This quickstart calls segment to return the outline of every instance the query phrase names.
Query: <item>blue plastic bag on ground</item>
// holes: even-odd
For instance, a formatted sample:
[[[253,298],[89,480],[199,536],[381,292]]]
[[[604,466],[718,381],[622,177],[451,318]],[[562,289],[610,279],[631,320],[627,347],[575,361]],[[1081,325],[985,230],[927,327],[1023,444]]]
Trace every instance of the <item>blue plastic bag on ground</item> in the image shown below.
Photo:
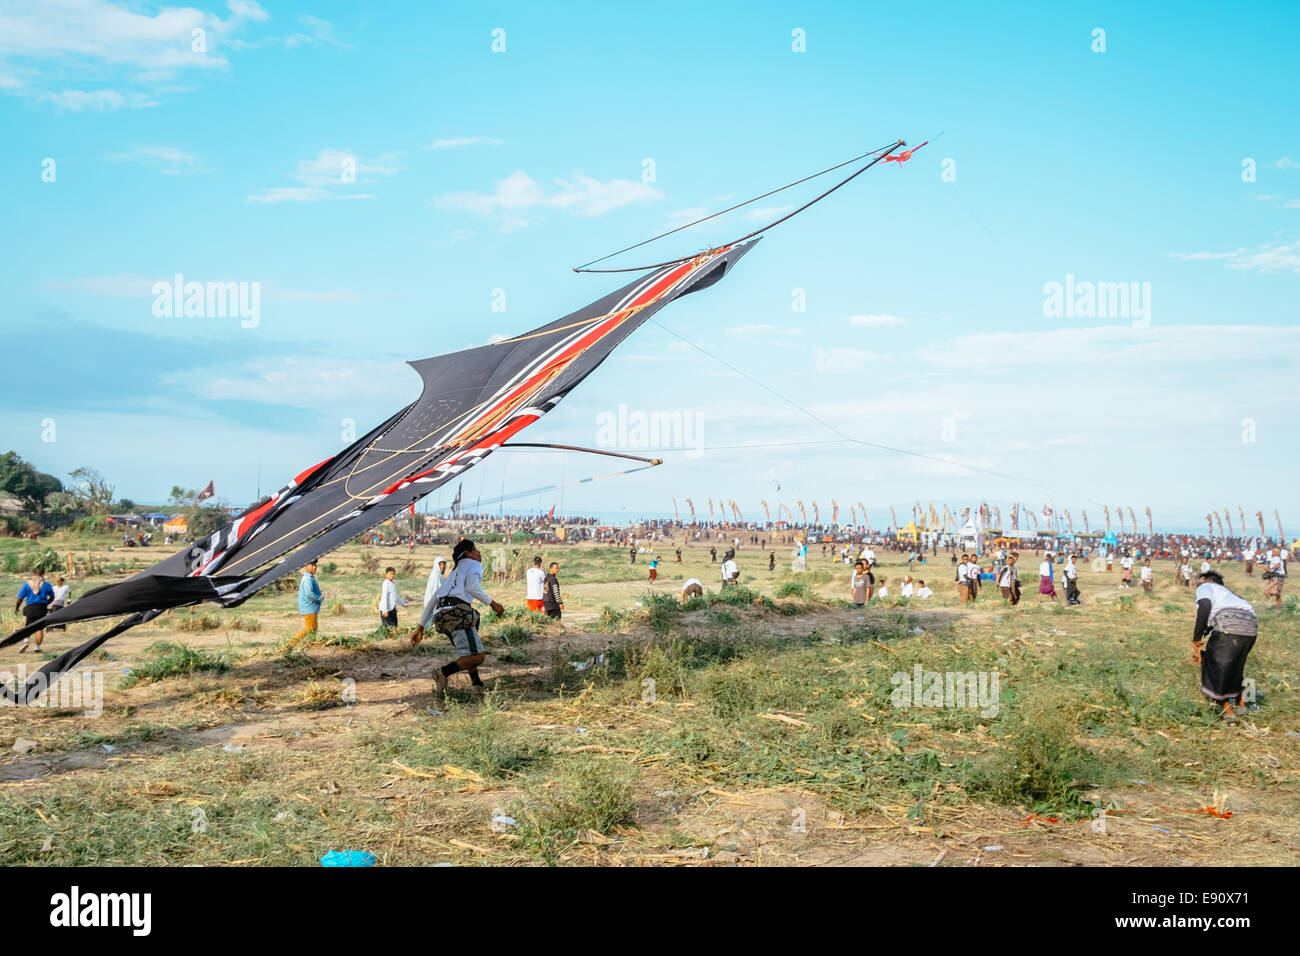
[[[369,867],[375,864],[376,858],[373,854],[363,851],[348,850],[344,851],[330,851],[321,858],[321,865],[328,867]]]

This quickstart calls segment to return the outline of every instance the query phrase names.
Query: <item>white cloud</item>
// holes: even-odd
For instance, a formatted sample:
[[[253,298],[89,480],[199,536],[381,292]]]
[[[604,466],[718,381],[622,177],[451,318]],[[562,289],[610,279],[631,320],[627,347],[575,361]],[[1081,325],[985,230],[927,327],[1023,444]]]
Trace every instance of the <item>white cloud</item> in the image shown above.
[[[892,360],[893,356],[859,349],[845,348],[828,349],[817,347],[813,350],[814,367],[817,371],[832,373],[861,370],[868,362],[882,362]]]
[[[496,147],[502,145],[502,140],[490,137],[476,136],[474,137],[452,138],[439,138],[424,149],[429,150],[438,150],[467,147],[474,145],[487,145]]]
[[[1287,243],[1268,243],[1253,250],[1239,248],[1230,252],[1219,253],[1205,252],[1187,253],[1171,253],[1173,257],[1185,260],[1226,260],[1227,268],[1239,271],[1249,271],[1262,273],[1281,272],[1285,271],[1300,272],[1300,240]]]
[[[146,94],[134,92],[125,92],[109,89],[103,89],[92,91],[68,90],[40,93],[37,98],[42,102],[50,103],[58,109],[77,112],[114,110],[126,108],[135,109],[153,107],[159,105],[158,100]]]
[[[312,408],[322,403],[346,399],[361,403],[371,399],[396,395],[404,383],[411,389],[418,389],[418,384],[404,362],[359,361],[348,359],[290,357],[278,360],[252,361],[233,371],[225,367],[203,371],[188,370],[184,377],[163,377],[162,384],[190,385],[199,397],[211,400],[228,399]]]
[[[230,0],[228,18],[190,7],[163,7],[151,14],[102,0],[48,0],[42,3],[11,3],[0,6],[0,68],[21,62],[32,82],[0,87],[65,110],[133,109],[157,105],[160,85],[183,71],[225,70],[230,66],[220,47],[247,24],[266,21],[267,13],[253,0]],[[60,82],[107,82],[111,85],[98,89],[68,88],[58,92],[50,88],[56,76]]]
[[[288,187],[269,187],[245,197],[245,202],[269,204],[287,202],[311,203],[337,199],[376,199],[374,194],[351,191],[361,182],[374,182],[380,177],[393,175],[402,169],[391,155],[380,156],[373,160],[358,159],[351,151],[325,147],[314,157],[299,161],[295,170],[290,177],[303,185]]]
[[[629,204],[645,204],[662,198],[662,193],[649,184],[620,179],[603,182],[579,173],[571,180],[553,179],[554,190],[549,191],[523,171],[515,171],[498,182],[492,193],[462,192],[445,194],[432,201],[439,208],[461,210],[496,223],[504,231],[512,231],[533,224],[539,211],[553,209],[578,217],[595,217]]]
[[[793,204],[770,207],[757,207],[746,211],[741,218],[744,222],[759,223],[775,219],[792,211],[797,207]]]
[[[783,328],[768,324],[754,324],[737,326],[726,329],[726,334],[739,336],[762,335],[793,335],[802,334],[806,331],[802,328],[792,327]]]
[[[1276,161],[1275,166],[1280,169],[1293,169],[1300,168],[1300,163],[1287,156],[1285,156]]]
[[[1300,327],[1255,325],[1150,326],[1142,329],[1119,325],[1072,329],[1056,329],[1026,332],[988,332],[964,336],[920,348],[915,355],[920,361],[948,368],[970,368],[974,361],[986,369],[1055,369],[1067,357],[1072,368],[1104,367],[1112,377],[1127,369],[1147,381],[1165,374],[1159,370],[1180,370],[1179,380],[1187,380],[1185,369],[1200,366],[1219,368],[1234,362],[1258,368],[1264,355],[1295,355],[1300,348]]]
[[[851,325],[856,326],[875,327],[900,326],[905,324],[909,321],[905,318],[889,314],[865,314],[849,316],[848,320]]]
[[[155,168],[166,174],[172,175],[201,172],[205,171],[197,157],[176,147],[160,145],[147,145],[137,147],[125,153],[108,154],[102,157],[106,161],[117,163],[138,163]]]

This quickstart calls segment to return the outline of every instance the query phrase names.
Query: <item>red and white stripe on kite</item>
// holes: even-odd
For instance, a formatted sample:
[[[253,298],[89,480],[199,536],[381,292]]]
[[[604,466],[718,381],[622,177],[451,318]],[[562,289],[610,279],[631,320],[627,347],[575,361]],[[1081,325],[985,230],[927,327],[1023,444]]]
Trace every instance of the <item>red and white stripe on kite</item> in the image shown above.
[[[531,399],[536,392],[560,374],[587,350],[620,326],[628,317],[674,292],[701,268],[732,248],[728,246],[702,255],[649,276],[603,317],[592,318],[592,324],[578,329],[558,342],[504,385],[486,410],[467,416],[456,423],[438,440],[440,444],[450,443],[456,437],[511,413],[510,405],[519,405]]]

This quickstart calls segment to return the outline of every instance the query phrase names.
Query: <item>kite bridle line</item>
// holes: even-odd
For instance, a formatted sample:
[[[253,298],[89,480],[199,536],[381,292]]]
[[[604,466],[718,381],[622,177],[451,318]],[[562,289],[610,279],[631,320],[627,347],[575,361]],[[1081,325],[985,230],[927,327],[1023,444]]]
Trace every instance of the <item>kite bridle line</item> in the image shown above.
[[[876,151],[870,151],[818,172],[689,223],[634,244],[572,269],[576,273],[619,273],[647,271],[687,261],[695,257],[698,253],[646,266],[615,269],[590,269],[591,266],[723,215],[747,205],[872,156],[871,161],[824,192],[796,209],[761,227],[731,242],[722,244],[707,252],[746,241],[784,222],[825,198],[907,143],[901,139]]]

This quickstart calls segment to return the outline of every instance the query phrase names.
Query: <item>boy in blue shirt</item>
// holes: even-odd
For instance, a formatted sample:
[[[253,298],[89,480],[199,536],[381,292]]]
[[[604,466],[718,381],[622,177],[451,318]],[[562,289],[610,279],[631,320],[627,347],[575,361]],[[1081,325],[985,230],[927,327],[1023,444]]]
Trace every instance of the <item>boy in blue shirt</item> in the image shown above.
[[[291,648],[301,639],[317,631],[318,625],[318,616],[323,597],[315,576],[317,561],[311,561],[305,567],[300,583],[298,598],[299,613],[303,616],[303,628],[291,638],[287,648]]]

